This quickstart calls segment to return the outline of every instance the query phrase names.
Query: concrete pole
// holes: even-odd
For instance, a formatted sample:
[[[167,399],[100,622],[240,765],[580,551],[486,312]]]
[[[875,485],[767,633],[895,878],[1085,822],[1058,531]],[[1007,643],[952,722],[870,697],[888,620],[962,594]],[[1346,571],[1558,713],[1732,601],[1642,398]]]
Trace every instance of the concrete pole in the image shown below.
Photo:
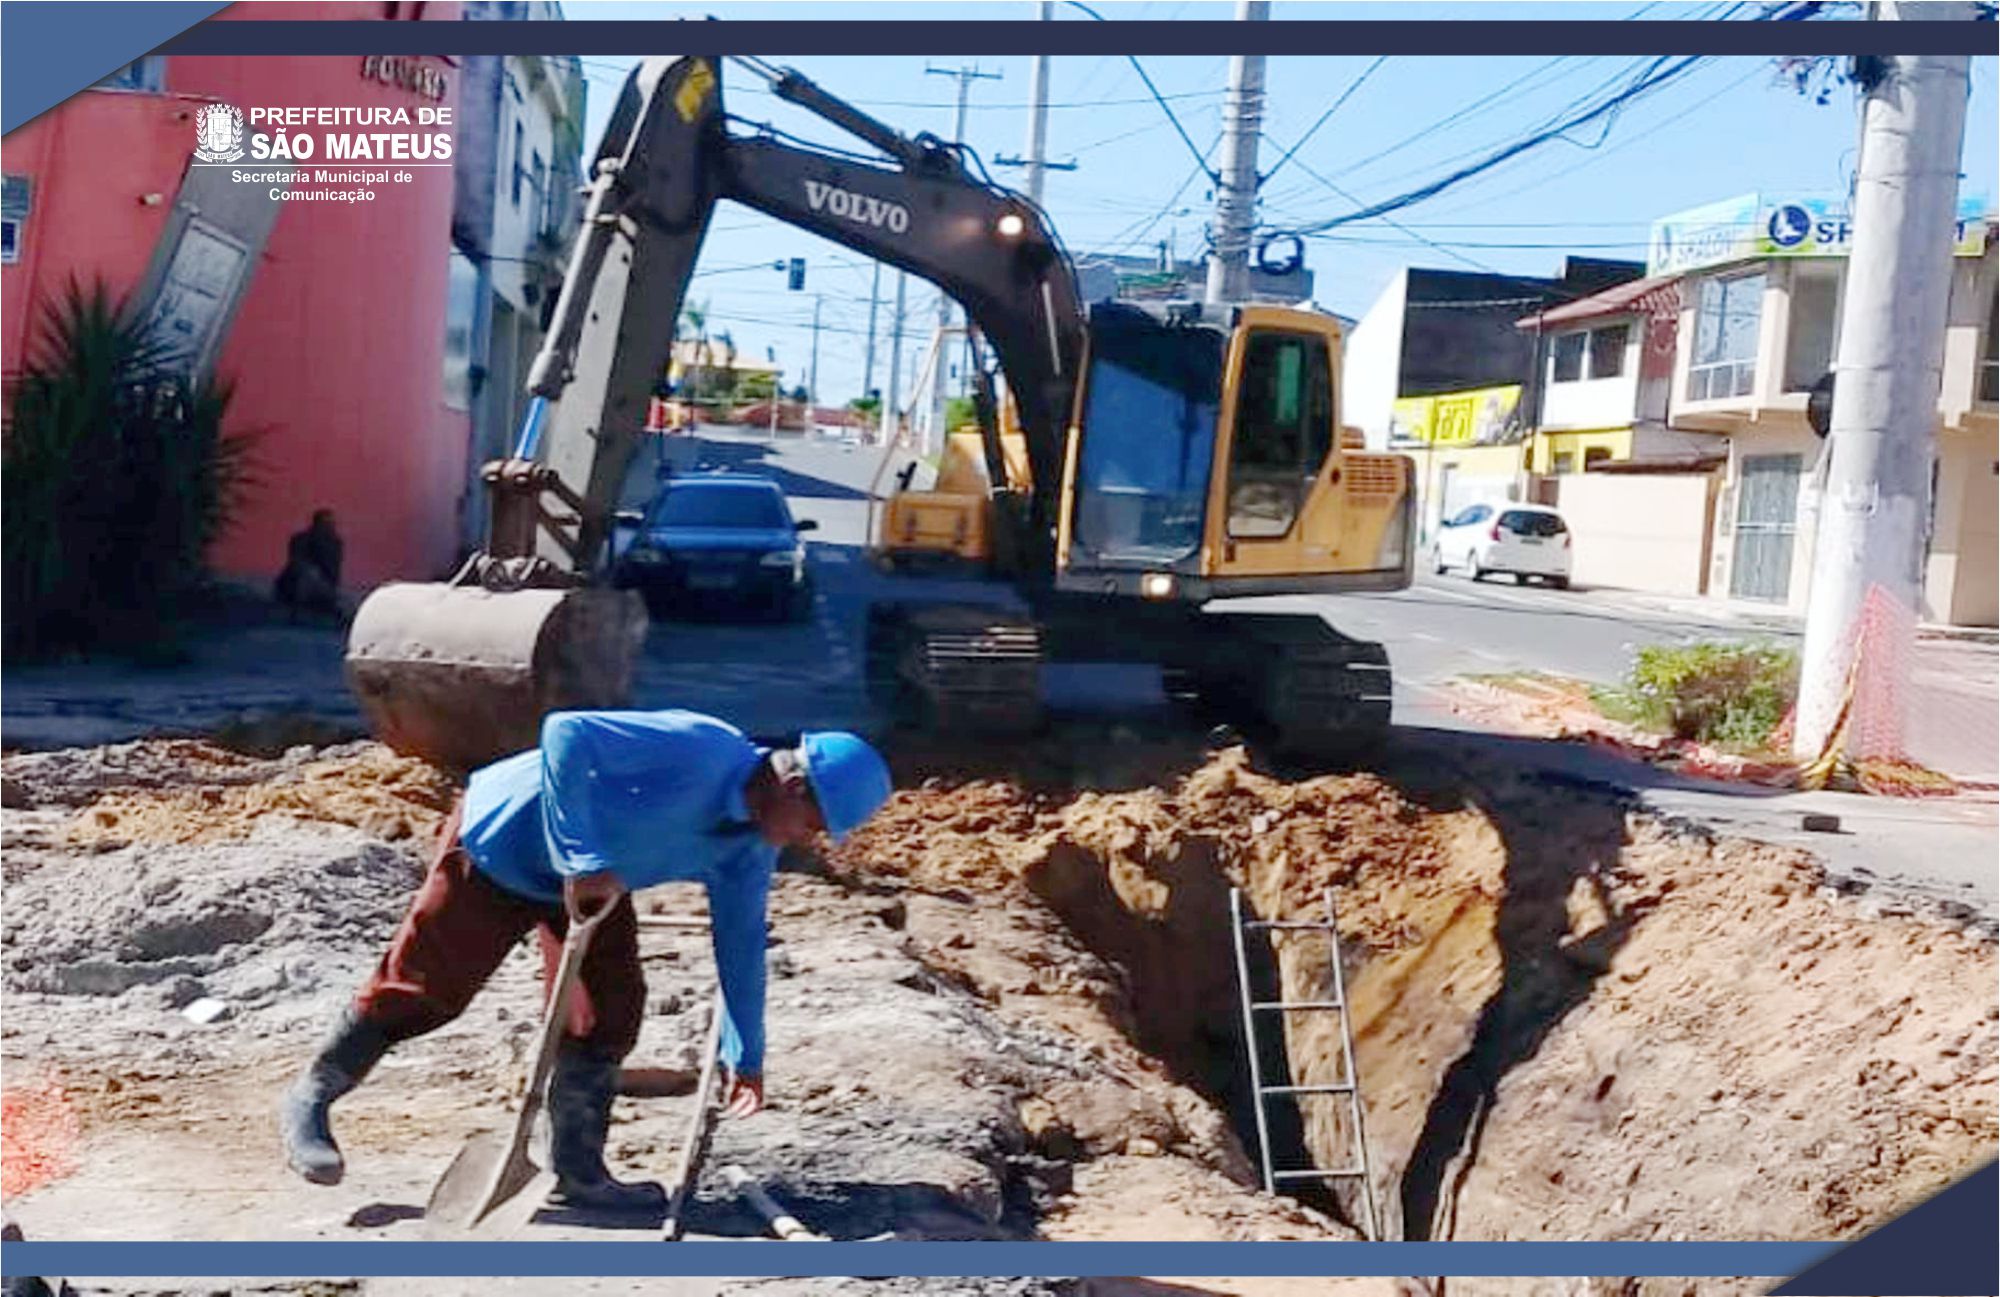
[[[1043,53],[1035,56],[1031,73],[1030,99],[1031,103],[1027,147],[1026,173],[1027,195],[1038,208],[1043,202],[1044,163],[1048,117],[1048,90],[1051,60],[1050,54]],[[1049,22],[1054,19],[1054,0],[1038,0],[1038,21]]]
[[[1852,211],[1853,243],[1849,257],[1827,453],[1830,457],[1816,535],[1795,734],[1796,754],[1818,756],[1836,724],[1856,653],[1856,637],[1865,607],[1891,614],[1871,625],[1869,649],[1878,668],[1901,674],[1908,664],[1922,597],[1922,557],[1930,506],[1930,482],[1952,268],[1952,248],[1969,68],[1968,55],[1882,56],[1879,79],[1866,91]],[[1857,711],[1869,708],[1871,734],[1879,747],[1899,746],[1904,719],[1897,690],[1889,689],[1882,700],[1856,698]],[[1974,7],[1966,3],[1880,4],[1876,18],[1971,19]]]
[[[982,72],[975,66],[953,69],[927,68],[926,73],[953,76],[959,82],[953,137],[954,142],[963,143],[970,85],[977,79],[1002,79],[999,72]],[[947,369],[941,351],[933,376],[929,429],[926,435],[926,447],[933,441],[941,447],[945,434]],[[937,307],[937,326],[941,343],[944,331],[950,328],[953,303],[948,295],[939,291]]]
[[[871,287],[868,322],[864,355],[864,379],[862,395],[865,399],[871,392],[875,357],[877,320],[880,294],[881,262],[876,262],[874,268]]]
[[[888,394],[881,412],[884,443],[896,434],[902,374],[902,347],[905,318],[905,305],[908,275],[899,270],[891,325]]]
[[[816,422],[815,412],[818,397],[817,378],[822,298],[820,294],[815,294],[814,301],[815,308],[814,313],[808,387],[806,421],[808,433],[812,430]]]
[[[1251,54],[1232,57],[1228,95],[1225,102],[1220,181],[1212,230],[1213,249],[1208,267],[1205,298],[1208,304],[1235,303],[1249,297],[1249,249],[1255,218],[1258,143],[1263,106],[1265,55]],[[1266,21],[1269,17],[1269,0],[1237,0],[1237,21]]]

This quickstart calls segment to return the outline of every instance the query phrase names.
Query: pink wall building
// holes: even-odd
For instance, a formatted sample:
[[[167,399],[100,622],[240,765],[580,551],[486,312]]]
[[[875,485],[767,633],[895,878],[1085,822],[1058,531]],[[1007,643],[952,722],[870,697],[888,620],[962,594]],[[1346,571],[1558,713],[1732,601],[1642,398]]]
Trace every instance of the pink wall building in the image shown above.
[[[211,558],[224,575],[269,578],[282,563],[286,540],[318,506],[335,509],[348,545],[345,584],[357,590],[390,578],[432,578],[456,558],[469,433],[466,415],[445,405],[443,384],[448,260],[451,249],[453,169],[413,168],[413,183],[376,185],[372,202],[286,202],[220,356],[216,372],[236,385],[231,424],[259,434],[254,492]],[[442,99],[436,78],[382,77],[359,56],[162,58],[145,80],[158,89],[88,89],[6,136],[0,162],[10,180],[25,176],[33,199],[19,230],[18,259],[0,269],[0,358],[9,381],[18,373],[49,302],[60,297],[71,277],[128,291],[144,272],[194,147],[193,113],[215,100],[241,107],[456,107],[457,70],[449,59],[418,60],[442,75]],[[457,20],[457,4],[241,3],[226,11],[227,18]]]

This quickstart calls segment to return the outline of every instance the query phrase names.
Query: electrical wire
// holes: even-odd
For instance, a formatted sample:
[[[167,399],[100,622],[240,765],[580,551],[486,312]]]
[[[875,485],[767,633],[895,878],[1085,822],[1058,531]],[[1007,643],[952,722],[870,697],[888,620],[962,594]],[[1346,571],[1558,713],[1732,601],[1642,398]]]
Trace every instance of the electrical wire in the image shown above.
[[[1152,97],[1166,115],[1190,152],[1213,183],[1220,183],[1220,176],[1208,168],[1206,157],[1195,145],[1137,57],[1127,54],[1126,59],[1145,85]],[[1109,21],[1081,0],[1064,0],[1064,4],[1082,11],[1097,22]]]
[[[1374,73],[1387,62],[1388,56],[1384,55],[1376,58],[1334,101],[1302,136],[1290,147],[1273,167],[1258,180],[1259,187],[1276,176],[1295,154]]]
[[[1614,96],[1554,126],[1545,128],[1502,148],[1484,158],[1414,189],[1346,214],[1296,226],[1280,233],[1298,235],[1321,232],[1338,226],[1378,217],[1426,200],[1562,135],[1567,131],[1616,114],[1624,106],[1690,72],[1706,61],[1708,56],[1694,55],[1679,59],[1636,80]]]

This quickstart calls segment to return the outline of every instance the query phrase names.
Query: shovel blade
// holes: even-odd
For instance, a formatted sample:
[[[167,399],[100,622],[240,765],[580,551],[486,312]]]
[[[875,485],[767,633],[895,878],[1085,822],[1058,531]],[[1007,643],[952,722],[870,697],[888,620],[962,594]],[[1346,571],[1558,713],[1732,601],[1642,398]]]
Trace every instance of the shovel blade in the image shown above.
[[[472,1135],[433,1188],[425,1213],[427,1231],[437,1236],[503,1238],[519,1232],[527,1225],[557,1185],[554,1171],[536,1165],[521,1142],[504,1130],[490,1130]]]

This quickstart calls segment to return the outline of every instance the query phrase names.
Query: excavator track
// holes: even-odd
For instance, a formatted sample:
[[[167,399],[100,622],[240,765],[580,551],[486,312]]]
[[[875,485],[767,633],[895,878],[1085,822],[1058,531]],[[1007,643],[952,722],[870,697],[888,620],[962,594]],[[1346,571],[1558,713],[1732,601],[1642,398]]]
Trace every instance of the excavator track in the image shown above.
[[[1392,707],[1390,665],[1383,645],[1345,636],[1316,616],[1232,613],[1214,619],[1218,624],[1206,638],[1208,651],[1204,662],[1173,674],[1191,683],[1201,703],[1224,719],[1262,737],[1282,756],[1308,760],[1351,760],[1368,754],[1387,737]]]
[[[871,697],[900,723],[986,734],[1021,734],[1039,729],[1043,719],[1040,678],[1043,650],[1041,631],[1033,621],[1001,610],[969,606],[924,606],[888,605],[870,610],[868,645],[868,680]]]

